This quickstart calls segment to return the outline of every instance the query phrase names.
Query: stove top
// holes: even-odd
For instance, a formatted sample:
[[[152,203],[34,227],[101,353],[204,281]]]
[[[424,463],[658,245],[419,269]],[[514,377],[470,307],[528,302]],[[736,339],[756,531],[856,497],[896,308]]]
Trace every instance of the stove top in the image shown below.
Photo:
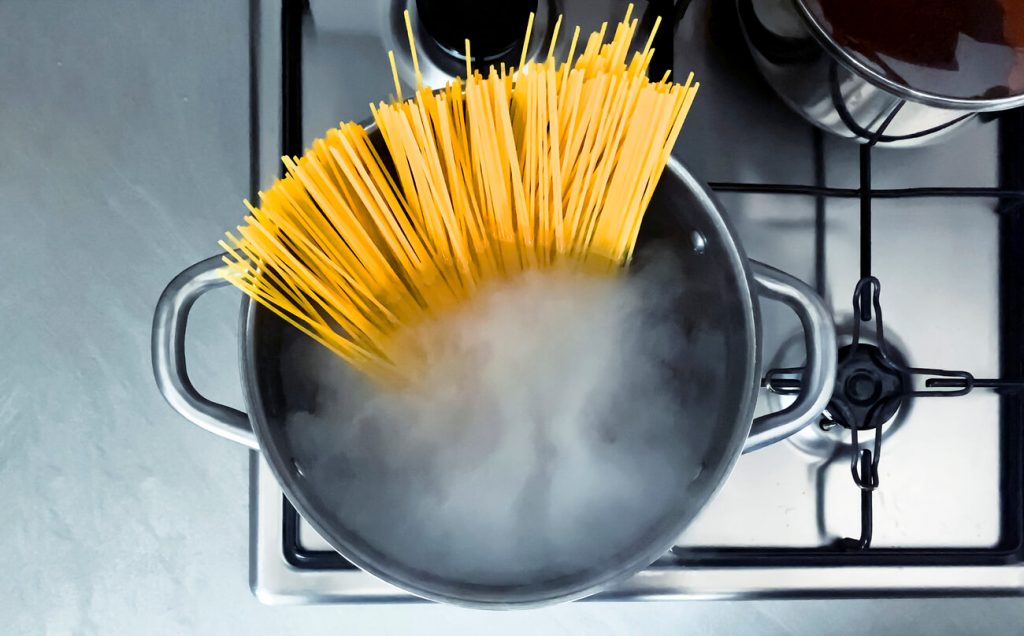
[[[1012,111],[989,123],[978,123],[943,144],[912,150],[869,149],[820,133],[790,111],[758,75],[743,41],[732,3],[694,0],[678,25],[671,62],[680,74],[693,69],[703,87],[677,146],[678,157],[716,191],[750,256],[810,282],[833,308],[841,344],[850,344],[854,334],[854,287],[864,275],[876,276],[885,327],[885,351],[903,366],[969,370],[973,378],[1024,378],[1020,289],[1024,289],[1024,222],[1008,196],[1000,203],[995,189],[1024,187],[1024,115]],[[1024,589],[1024,522],[1022,410],[1012,382],[993,390],[977,379],[967,396],[910,397],[881,425],[884,453],[877,465],[877,488],[860,488],[852,476],[871,476],[853,454],[851,429],[825,420],[788,440],[742,457],[727,483],[670,552],[638,576],[592,599],[638,599],[985,594],[1021,594]],[[396,46],[395,17],[412,2],[252,2],[253,192],[278,175],[280,154],[300,154],[314,137],[343,120],[364,118],[368,103],[393,91],[386,50]],[[253,454],[251,476],[251,585],[263,602],[421,601],[355,568],[336,553],[293,511],[264,462]],[[802,342],[796,318],[783,307],[763,304],[765,371],[802,364]],[[625,2],[558,3],[567,23],[586,30],[623,15]],[[774,391],[763,390],[757,413],[780,409],[786,402],[785,376],[772,376]],[[924,376],[909,378],[915,389],[964,392],[966,376],[946,380],[925,388]],[[877,344],[874,320],[860,323],[861,344]],[[858,433],[860,447],[877,455],[873,430]],[[854,372],[847,385],[852,393],[873,388]],[[867,529],[871,547],[861,548]]]

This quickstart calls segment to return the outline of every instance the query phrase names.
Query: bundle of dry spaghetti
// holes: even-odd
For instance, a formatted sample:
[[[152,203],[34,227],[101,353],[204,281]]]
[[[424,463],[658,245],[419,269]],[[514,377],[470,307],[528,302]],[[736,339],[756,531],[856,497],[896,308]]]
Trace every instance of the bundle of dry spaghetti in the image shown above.
[[[570,263],[613,274],[629,263],[644,213],[699,85],[693,84],[647,79],[653,33],[643,49],[629,53],[637,22],[628,12],[606,43],[606,25],[588,37],[577,57],[580,28],[575,29],[566,60],[559,65],[553,58],[559,27],[557,23],[546,61],[526,63],[526,44],[518,70],[491,67],[486,74],[470,67],[470,43],[466,41],[467,75],[436,91],[422,85],[410,27],[409,34],[418,87],[414,97],[404,101],[391,53],[397,100],[371,107],[376,129],[345,122],[318,139],[302,157],[283,157],[288,174],[260,196],[260,207],[251,206],[238,235],[227,233],[224,276],[248,295],[361,370],[380,380],[401,380],[416,376],[409,354],[397,352],[395,335],[468,299],[483,283],[529,270]]]

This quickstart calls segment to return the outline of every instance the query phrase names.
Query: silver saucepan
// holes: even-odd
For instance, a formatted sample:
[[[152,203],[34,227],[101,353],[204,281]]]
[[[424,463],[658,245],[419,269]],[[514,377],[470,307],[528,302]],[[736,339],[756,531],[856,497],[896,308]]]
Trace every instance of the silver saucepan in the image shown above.
[[[226,283],[217,273],[222,261],[216,255],[187,268],[170,282],[157,303],[152,334],[152,357],[157,386],[173,408],[196,425],[263,454],[286,495],[300,513],[339,553],[361,568],[420,597],[467,606],[502,608],[534,606],[582,598],[638,572],[667,552],[724,481],[740,455],[786,438],[817,418],[831,397],[837,360],[834,324],[824,304],[806,284],[773,268],[747,259],[720,207],[705,186],[673,158],[664,173],[644,219],[636,257],[656,241],[674,244],[686,297],[678,309],[689,334],[688,355],[679,361],[680,373],[699,385],[681,400],[682,417],[671,441],[686,451],[663,481],[646,485],[648,492],[636,492],[634,506],[658,499],[663,507],[649,511],[649,523],[607,545],[595,537],[578,537],[588,551],[586,567],[523,569],[497,573],[455,571],[440,557],[425,561],[420,551],[397,546],[367,529],[410,523],[395,513],[402,503],[361,506],[354,512],[336,497],[353,466],[329,466],[331,479],[306,468],[325,459],[317,456],[319,444],[301,438],[310,432],[296,429],[287,417],[294,384],[282,379],[282,351],[301,335],[267,310],[243,296],[239,340],[246,413],[205,399],[192,385],[186,371],[184,339],[189,310],[199,296]],[[762,348],[759,304],[763,297],[783,302],[795,312],[802,323],[807,354],[800,395],[789,408],[753,419],[759,386]],[[460,537],[450,537],[451,549],[459,549]]]
[[[917,67],[881,55],[874,61],[837,42],[817,0],[735,0],[740,24],[755,62],[765,79],[785,102],[808,121],[828,132],[863,143],[875,143],[887,147],[914,147],[935,143],[957,130],[965,128],[979,114],[1024,106],[1024,96],[1019,89],[983,90],[996,81],[1007,60],[991,56],[998,47],[986,42],[974,42],[968,33],[958,35],[962,41],[955,54],[964,57],[948,68],[920,68],[913,75],[903,69]],[[915,42],[915,51],[922,52],[951,36],[926,23],[929,15],[923,15],[917,28],[905,27],[906,42]],[[974,22],[984,24],[983,10],[991,3],[978,3]],[[898,67],[905,77],[886,71],[882,64]],[[864,7],[856,7],[865,15],[875,16]]]

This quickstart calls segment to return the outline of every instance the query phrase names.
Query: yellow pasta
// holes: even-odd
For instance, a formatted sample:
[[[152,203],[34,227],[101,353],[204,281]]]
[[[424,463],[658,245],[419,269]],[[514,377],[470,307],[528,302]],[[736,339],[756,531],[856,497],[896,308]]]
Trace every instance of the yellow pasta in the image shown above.
[[[302,157],[283,157],[288,174],[260,196],[259,208],[249,204],[245,224],[226,234],[223,276],[251,297],[376,380],[406,382],[418,374],[415,357],[396,349],[401,330],[457,306],[489,280],[513,276],[527,269],[575,264],[613,275],[629,264],[643,215],[699,86],[689,78],[682,84],[647,79],[653,32],[642,50],[629,53],[637,25],[630,8],[606,43],[607,24],[581,42],[577,26],[564,63],[554,60],[560,18],[543,62],[527,62],[531,17],[518,70],[490,67],[486,73],[471,67],[470,42],[466,41],[466,76],[435,90],[423,86],[411,26],[406,19],[417,86],[414,97],[403,101],[393,51],[389,54],[397,101],[370,106],[381,142],[375,147],[375,134],[354,123],[343,123],[317,140]]]

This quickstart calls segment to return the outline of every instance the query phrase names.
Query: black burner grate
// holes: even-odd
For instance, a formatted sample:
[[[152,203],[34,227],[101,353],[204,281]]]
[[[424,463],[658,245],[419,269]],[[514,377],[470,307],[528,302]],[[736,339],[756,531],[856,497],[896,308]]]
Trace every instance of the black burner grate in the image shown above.
[[[1018,395],[1024,373],[1024,249],[1024,125],[1024,108],[999,114],[999,187],[916,187],[880,189],[871,188],[871,147],[879,141],[888,141],[883,130],[899,108],[873,134],[866,131],[860,153],[860,188],[833,188],[824,184],[825,164],[821,130],[812,129],[812,149],[815,159],[815,184],[710,182],[714,191],[777,195],[804,195],[816,197],[817,256],[816,285],[821,292],[824,284],[824,211],[827,198],[860,198],[861,282],[871,278],[871,204],[873,200],[907,198],[986,198],[998,201],[996,213],[1000,215],[999,296],[1001,377],[1010,379],[975,379],[966,372],[948,372],[952,377],[933,377],[925,385],[948,395],[960,395],[977,388],[995,389],[1001,396],[1000,421],[1002,526],[998,545],[987,549],[959,549],[881,548],[849,550],[870,542],[870,489],[862,487],[862,525],[868,536],[823,548],[674,548],[680,563],[724,566],[759,566],[934,565],[998,565],[1024,562],[1024,434],[1024,404]],[[302,23],[307,4],[302,0],[282,0],[282,153],[289,156],[302,154]],[[291,566],[302,569],[355,569],[353,565],[333,551],[307,550],[299,540],[300,517],[292,505],[283,497],[283,556]],[[878,485],[871,477],[878,455],[866,449],[856,449],[852,462],[855,481]],[[677,24],[690,0],[677,0],[676,4],[651,1],[651,9],[666,12],[662,23]],[[877,286],[860,284],[865,295],[856,304],[864,321],[872,319],[872,292]],[[787,385],[780,381],[778,388],[785,391]]]

